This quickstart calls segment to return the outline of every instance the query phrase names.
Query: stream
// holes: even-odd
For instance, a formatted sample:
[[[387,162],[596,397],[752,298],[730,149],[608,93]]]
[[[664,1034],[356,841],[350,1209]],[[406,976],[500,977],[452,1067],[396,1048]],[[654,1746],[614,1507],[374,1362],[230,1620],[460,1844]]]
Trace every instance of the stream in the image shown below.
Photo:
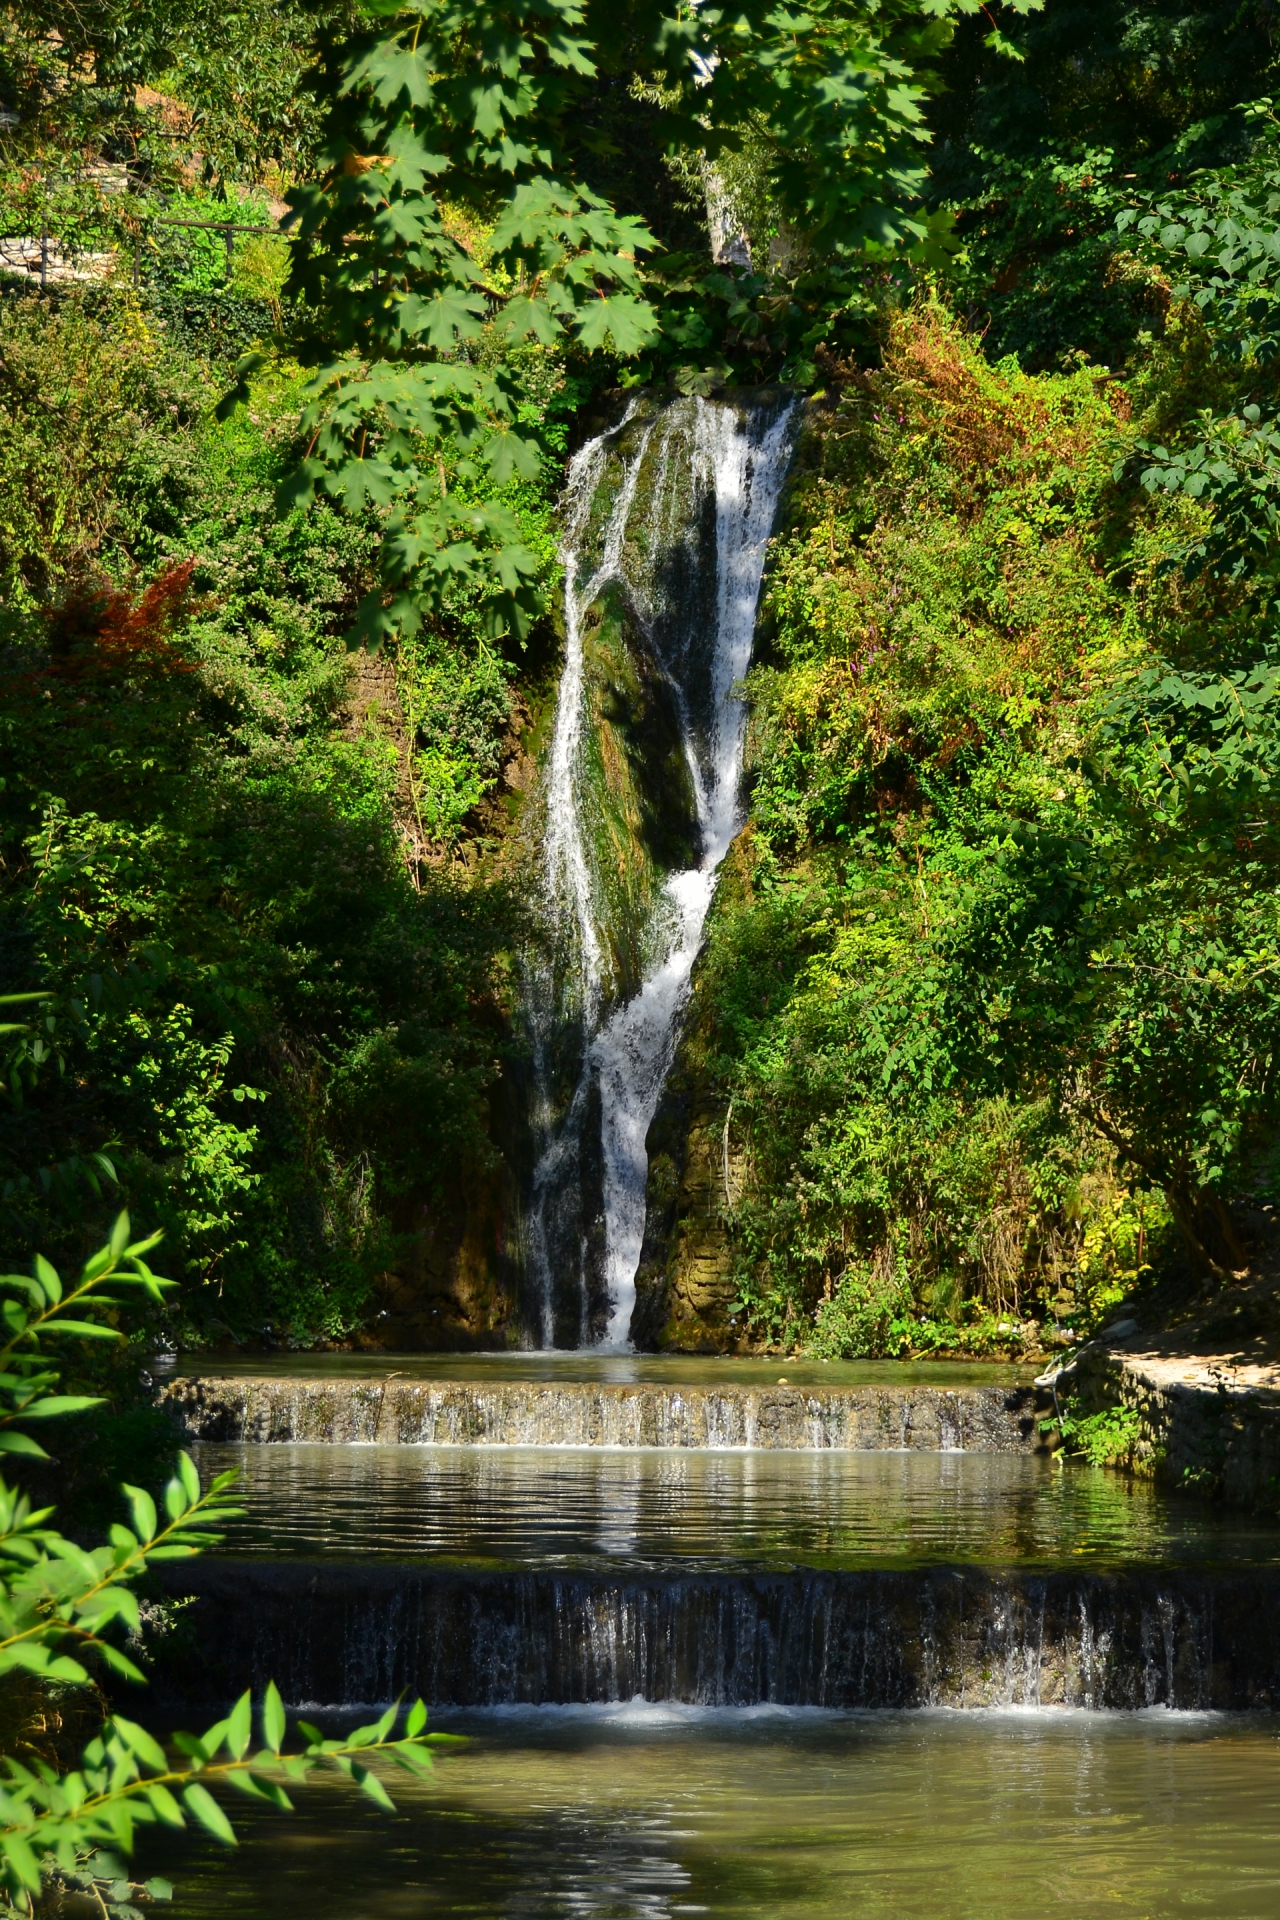
[[[1183,1914],[1269,1920],[1280,1910],[1280,1526],[1049,1454],[1042,1427],[1052,1407],[1029,1367],[749,1360],[630,1351],[646,1217],[648,1137],[674,1057],[718,873],[742,820],[743,703],[768,537],[791,456],[796,410],[777,392],[661,405],[642,395],[572,461],[565,512],[565,652],[541,787],[540,897],[544,929],[522,977],[531,1066],[528,1183],[510,1238],[526,1283],[510,1353],[290,1356],[173,1367],[159,1390],[203,1471],[239,1470],[245,1509],[215,1553],[163,1569],[180,1627],[157,1644],[151,1701],[159,1724],[204,1724],[249,1683],[339,1727],[402,1695],[423,1695],[437,1728],[462,1735],[424,1783],[396,1774],[392,1816],[325,1780],[307,1789],[292,1820],[237,1809],[246,1841],[236,1854],[158,1843],[184,1920],[390,1920],[429,1915],[548,1920],[657,1920],[695,1914],[794,1920],[990,1920],[1017,1912],[1116,1920]]]
[[[192,1598],[195,1639],[158,1662],[152,1705],[169,1723],[198,1724],[242,1685],[276,1678],[289,1700],[336,1726],[407,1689],[425,1694],[435,1727],[465,1735],[422,1785],[395,1775],[392,1817],[321,1783],[289,1821],[249,1819],[242,1850],[163,1854],[187,1916],[471,1915],[640,1920],[679,1914],[994,1916],[1025,1908],[1070,1916],[1273,1915],[1280,1901],[1277,1827],[1280,1528],[1044,1452],[1026,1376],[974,1367],[799,1366],[701,1358],[507,1356],[306,1357],[172,1376],[163,1390],[204,1470],[240,1468],[246,1509],[217,1553],[167,1570],[169,1590]],[[706,1444],[707,1414],[762,1423],[770,1444]],[[342,1438],[354,1429],[402,1433],[408,1407],[419,1421],[449,1415],[454,1439]],[[501,1439],[514,1396],[535,1409],[538,1444]],[[583,1409],[598,1423],[609,1406],[631,1439],[582,1444]],[[666,1441],[634,1437],[662,1414]]]
[[[784,1709],[729,1714],[639,1706],[448,1717],[472,1742],[449,1752],[425,1787],[396,1776],[397,1814],[383,1817],[332,1785],[309,1789],[292,1819],[247,1816],[242,1850],[230,1863],[208,1842],[172,1855],[181,1916],[219,1920],[230,1914],[287,1920],[417,1920],[428,1914],[516,1920],[662,1920],[692,1914],[798,1920],[986,1920],[1024,1912],[1080,1920],[1162,1920],[1185,1913],[1220,1920],[1273,1920],[1280,1907],[1280,1844],[1276,1837],[1277,1738],[1267,1723],[1197,1715],[901,1714],[833,1716]]]

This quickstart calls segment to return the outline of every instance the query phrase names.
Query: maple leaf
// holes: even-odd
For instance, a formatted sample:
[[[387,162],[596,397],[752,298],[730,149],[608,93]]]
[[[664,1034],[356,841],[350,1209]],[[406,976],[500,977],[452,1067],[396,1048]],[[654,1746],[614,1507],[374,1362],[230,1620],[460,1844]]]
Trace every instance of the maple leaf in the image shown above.
[[[576,330],[580,343],[589,351],[604,351],[611,340],[614,350],[625,357],[634,354],[653,341],[659,330],[657,316],[649,302],[627,294],[600,297],[581,308]]]

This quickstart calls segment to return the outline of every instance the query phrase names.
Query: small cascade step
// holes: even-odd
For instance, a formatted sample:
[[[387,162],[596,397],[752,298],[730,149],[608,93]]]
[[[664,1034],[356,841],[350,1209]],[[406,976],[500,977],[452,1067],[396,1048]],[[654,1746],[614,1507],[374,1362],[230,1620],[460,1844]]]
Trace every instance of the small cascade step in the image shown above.
[[[1280,1638],[1266,1628],[1280,1605],[1280,1570],[1024,1574],[976,1569],[710,1577],[616,1576],[475,1570],[415,1571],[382,1565],[208,1559],[165,1570],[170,1592],[195,1597],[201,1667],[185,1666],[180,1685],[158,1672],[159,1693],[220,1702],[251,1680],[257,1690],[273,1677],[289,1700],[337,1706],[384,1702],[407,1690],[436,1704],[485,1705],[651,1701],[739,1708],[767,1703],[836,1709],[1027,1706],[1203,1710],[1280,1707]]]
[[[218,1702],[273,1677],[291,1701],[354,1707],[417,1690],[433,1705],[484,1706],[666,1702],[720,1708],[772,1705],[838,1709],[1018,1707],[1280,1709],[1280,1528],[1099,1470],[1047,1459],[1040,1424],[1049,1407],[1034,1383],[984,1372],[834,1368],[705,1360],[401,1356],[398,1365],[347,1354],[306,1369],[286,1362],[169,1379],[159,1393],[213,1472],[237,1458],[245,1473],[246,1512],[219,1554],[165,1569],[169,1592],[191,1599],[189,1653],[157,1664],[157,1693],[172,1700]]]
[[[160,1402],[175,1414],[187,1441],[380,1443],[466,1445],[796,1449],[884,1449],[1034,1451],[1046,1445],[1038,1424],[1050,1405],[1044,1394],[1032,1386],[827,1388],[727,1384],[716,1386],[578,1381],[555,1385],[521,1380],[482,1382],[209,1375],[176,1377],[161,1388]]]

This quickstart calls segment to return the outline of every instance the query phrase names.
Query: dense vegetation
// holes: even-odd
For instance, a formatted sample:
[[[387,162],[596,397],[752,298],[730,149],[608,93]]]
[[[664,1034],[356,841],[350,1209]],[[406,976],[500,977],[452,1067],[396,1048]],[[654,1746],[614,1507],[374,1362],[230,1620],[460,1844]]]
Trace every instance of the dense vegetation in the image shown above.
[[[751,811],[699,970],[698,1070],[724,1127],[724,1232],[749,1336],[836,1356],[1036,1342],[1046,1318],[1085,1327],[1170,1261],[1217,1285],[1245,1267],[1276,1177],[1280,924],[1277,903],[1280,154],[1271,13],[1253,0],[1038,0],[711,6],[441,0],[419,11],[330,0],[232,11],[154,0],[0,6],[0,1196],[14,1266],[37,1244],[73,1271],[131,1206],[69,1294],[48,1259],[6,1283],[0,1450],[39,1474],[33,1422],[77,1419],[57,1472],[80,1531],[121,1469],[156,1487],[171,1437],[135,1382],[143,1337],[305,1344],[367,1333],[396,1276],[500,1165],[521,1065],[510,1003],[526,925],[514,831],[556,652],[554,503],[574,436],[638,384],[687,394],[780,379],[810,396],[751,678]],[[196,1775],[252,1776],[281,1805],[279,1777],[375,1743],[422,1765],[422,1711],[283,1757],[280,1701],[268,1692],[255,1757],[248,1696],[172,1771],[150,1736],[117,1717],[83,1753],[33,1741],[22,1701],[125,1669],[135,1578],[226,1512],[183,1459],[161,1498],[131,1487],[131,1526],[86,1550],[0,1481],[0,1675],[6,1680],[0,1908],[67,1891],[118,1908],[134,1819],[227,1825]],[[70,1332],[116,1353],[62,1381],[43,1343]],[[160,1232],[174,1295],[145,1263]],[[1116,1431],[1077,1433],[1100,1456]]]
[[[844,373],[814,413],[773,578],[768,661],[753,673],[755,787],[746,884],[726,897],[706,967],[715,1067],[732,1099],[749,1172],[732,1222],[744,1308],[756,1327],[833,1354],[994,1345],[1030,1313],[1088,1325],[1169,1260],[1221,1277],[1242,1268],[1275,1178],[1276,893],[1275,414],[1276,129],[1266,101],[1229,115],[1209,16],[1195,22],[1126,128],[1111,120],[1142,36],[1155,45],[1160,21],[1133,22],[1127,55],[1092,25],[1098,68],[1071,108],[1078,146],[1046,151],[1014,106],[1054,100],[1047,72],[1028,90],[1051,18],[1022,28],[1029,59],[1013,80],[969,82],[971,126],[1004,125],[1005,151],[970,153],[983,178],[960,223],[974,241],[947,281],[885,313],[879,366]],[[1216,144],[1218,166],[1189,165]]]
[[[415,1234],[496,1162],[493,1095],[513,1051],[508,999],[522,911],[500,778],[544,705],[556,568],[552,508],[571,434],[607,387],[666,380],[685,392],[780,376],[812,394],[753,680],[752,825],[702,969],[712,1066],[748,1175],[726,1222],[753,1331],[846,1352],[990,1342],[1002,1322],[1097,1315],[1175,1246],[1219,1276],[1247,1260],[1248,1207],[1270,1191],[1276,955],[1273,891],[1276,131],[1265,89],[1276,58],[1263,10],[1052,3],[1042,9],[769,12],[474,8],[368,18],[336,5],[234,16],[121,2],[54,28],[37,7],[5,12],[0,40],[0,199],[9,236],[45,236],[46,274],[10,275],[0,298],[1,990],[44,995],[10,1015],[0,1116],[0,1177],[11,1240],[79,1259],[121,1201],[165,1233],[183,1339],[340,1339],[366,1323]],[[735,262],[710,258],[708,204],[742,236]]]
[[[296,437],[297,380],[284,368],[256,388],[251,415],[221,427],[211,418],[218,374],[126,296],[99,310],[85,295],[10,299],[0,317],[9,476],[0,542],[9,594],[3,788],[5,984],[47,994],[30,1033],[15,1035],[1,1124],[7,1215],[19,1241],[50,1244],[96,1225],[117,1181],[146,1218],[165,1228],[196,1316],[237,1336],[341,1334],[361,1315],[372,1275],[387,1259],[388,1212],[411,1175],[419,1202],[477,1147],[497,1047],[480,1014],[497,989],[496,954],[508,933],[485,886],[461,887],[440,855],[488,783],[509,707],[509,669],[464,629],[404,656],[399,679],[354,684],[343,636],[370,562],[369,523],[328,509],[277,516],[272,487]],[[407,708],[420,745],[410,774],[401,737]],[[524,509],[538,535],[546,508],[534,497]]]

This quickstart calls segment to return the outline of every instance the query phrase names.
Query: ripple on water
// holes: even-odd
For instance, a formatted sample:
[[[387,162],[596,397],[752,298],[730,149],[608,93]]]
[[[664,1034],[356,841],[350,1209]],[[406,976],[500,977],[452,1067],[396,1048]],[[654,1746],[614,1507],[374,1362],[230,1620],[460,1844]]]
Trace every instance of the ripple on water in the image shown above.
[[[246,1513],[227,1533],[227,1552],[411,1559],[525,1566],[687,1566],[699,1569],[911,1567],[943,1563],[1025,1567],[1204,1565],[1274,1565],[1280,1561],[1280,1529],[1080,1462],[1057,1466],[1041,1455],[963,1453],[353,1446],[302,1443],[199,1448],[205,1470],[237,1467]]]
[[[1273,1920],[1280,1907],[1280,1843],[1274,1818],[1277,1742],[1267,1722],[1218,1715],[829,1714],[777,1709],[727,1713],[628,1707],[454,1716],[470,1744],[446,1751],[430,1783],[391,1782],[399,1810],[383,1819],[328,1785],[304,1796],[297,1819],[270,1826],[251,1816],[249,1842],[234,1855],[175,1856],[169,1864],[187,1920],[312,1920],[321,1912],[355,1920],[419,1920],[423,1914],[530,1920],[657,1920],[688,1913],[787,1920],[988,1920],[1023,1911],[1062,1920],[1138,1920],[1191,1912],[1211,1920]]]

